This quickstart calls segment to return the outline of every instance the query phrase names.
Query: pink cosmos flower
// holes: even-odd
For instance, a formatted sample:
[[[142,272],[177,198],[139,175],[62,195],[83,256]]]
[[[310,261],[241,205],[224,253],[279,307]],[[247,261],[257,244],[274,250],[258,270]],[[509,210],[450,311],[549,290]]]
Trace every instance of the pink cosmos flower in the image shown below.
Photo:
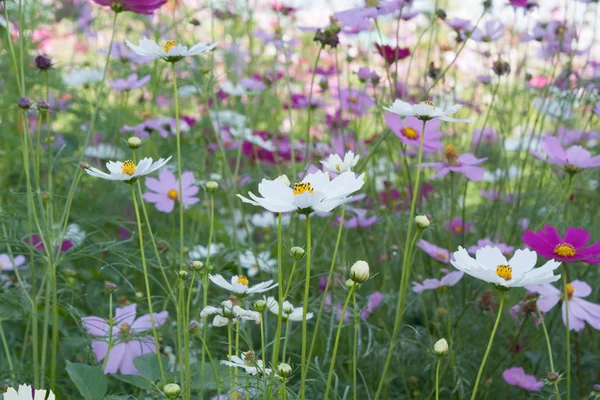
[[[11,257],[7,254],[0,254],[0,272],[7,271],[12,271],[17,268],[24,264],[26,260],[23,255],[17,255],[11,261]]]
[[[368,297],[367,303],[365,307],[360,314],[360,318],[364,320],[368,318],[381,304],[383,299],[383,295],[379,291],[375,291]]]
[[[497,20],[491,20],[486,22],[482,28],[476,28],[471,34],[470,38],[475,41],[487,43],[495,41],[501,38],[504,34],[504,24]]]
[[[423,122],[415,117],[410,116],[406,117],[403,122],[401,117],[393,113],[384,113],[384,119],[388,127],[400,140],[403,143],[410,147],[418,149],[420,145],[420,139]],[[434,118],[425,125],[423,149],[424,152],[438,152],[444,147],[440,140],[444,135],[440,130],[440,121]]]
[[[377,220],[377,216],[373,215],[367,218],[366,213],[360,213],[348,219],[344,219],[344,228],[353,229],[361,229],[369,227],[373,225]],[[335,225],[339,227],[340,220],[341,220],[339,216],[335,221]]]
[[[439,247],[423,239],[417,241],[416,245],[432,257],[444,263],[449,263],[450,254],[449,250]]]
[[[593,110],[596,115],[600,115],[600,101],[598,102],[597,102]]]
[[[89,334],[96,338],[92,342],[92,348],[98,362],[103,360],[107,356],[109,336],[112,336],[113,343],[104,372],[106,374],[114,374],[118,371],[125,375],[139,375],[139,372],[133,363],[134,358],[150,353],[157,353],[152,336],[143,334],[152,328],[150,315],[148,314],[136,319],[136,303],[122,308],[116,308],[114,319],[116,323],[111,330],[109,325],[105,319],[94,316],[82,318],[82,324]],[[168,312],[164,311],[160,313],[154,313],[155,327],[160,327],[165,323],[168,317]]]
[[[495,201],[501,200],[506,203],[509,203],[515,200],[512,193],[507,193],[503,195],[500,191],[496,189],[488,190],[482,190],[484,189],[480,190],[480,194],[485,198]]]
[[[462,154],[459,156],[456,152],[454,145],[446,145],[444,149],[445,161],[443,162],[438,162],[422,163],[422,167],[432,167],[438,172],[431,178],[434,179],[445,177],[449,172],[462,173],[466,178],[476,182],[482,180],[485,172],[483,168],[475,166],[487,160],[487,158],[478,158],[471,154],[467,153]]]
[[[124,79],[118,79],[113,81],[109,81],[110,86],[117,91],[126,91],[140,88],[150,81],[152,75],[146,75],[145,77],[138,79],[138,75],[135,73],[129,76],[128,78]]]
[[[146,178],[145,183],[146,187],[152,191],[144,193],[143,198],[147,201],[155,204],[157,210],[166,213],[170,213],[174,210],[175,201],[182,198],[183,204],[185,208],[198,202],[200,198],[194,197],[200,189],[194,185],[195,180],[193,172],[189,171],[181,173],[183,197],[179,195],[179,182],[174,173],[167,169],[162,169],[158,179],[150,177]]]
[[[126,11],[131,11],[140,14],[145,14],[149,15],[153,14],[155,10],[159,8],[167,2],[167,0],[92,0],[96,3],[103,6],[108,6],[112,8],[115,12]]]
[[[467,223],[460,218],[461,217],[457,217],[452,220],[447,220],[445,226],[447,231],[451,232],[456,235],[460,235],[464,232],[470,232],[473,228],[473,224]]]
[[[591,264],[600,264],[600,242],[597,242],[588,247],[584,247],[590,239],[590,233],[582,228],[569,227],[562,238],[554,227],[548,225],[544,225],[544,229],[541,229],[536,232],[527,229],[522,237],[523,242],[543,257],[556,259],[565,262],[582,261]]]
[[[148,119],[135,126],[124,125],[120,131],[122,133],[133,132],[135,136],[142,138],[149,138],[151,133],[156,132],[162,137],[165,138],[169,137],[171,134],[175,134],[176,130],[176,122],[174,118],[162,117],[157,117],[159,118]],[[186,121],[182,118],[180,118],[180,132],[184,133],[190,129],[190,128]]]
[[[476,254],[477,250],[487,246],[499,248],[501,252],[504,256],[508,258],[512,257],[514,251],[514,247],[500,242],[495,242],[487,238],[480,240],[478,240],[476,245],[471,246],[466,250],[472,254]]]
[[[600,329],[600,305],[589,302],[583,299],[591,294],[592,288],[585,282],[576,280],[567,284],[569,324],[569,329],[574,330],[578,332],[584,329],[586,322],[596,329]],[[554,308],[559,301],[564,299],[564,292],[556,288],[550,284],[544,284],[540,285],[528,285],[524,287],[528,290],[537,293],[541,296],[537,302],[538,309],[543,312],[547,312]],[[566,313],[565,302],[563,301],[562,308],[562,315],[563,321],[566,326]]]
[[[556,134],[560,141],[563,145],[584,144],[591,140],[595,140],[600,138],[600,132],[594,131],[586,131],[575,129],[568,129],[561,125],[558,129]]]
[[[546,161],[552,164],[564,166],[566,171],[572,173],[577,172],[584,169],[600,167],[600,155],[592,157],[589,151],[580,146],[572,146],[565,150],[557,137],[549,136],[545,136],[542,142],[541,147],[543,153],[539,153],[535,151],[530,151],[533,155],[541,160]]]
[[[422,283],[416,282],[412,282],[413,287],[412,288],[413,292],[417,293],[421,293],[426,290],[435,290],[444,287],[449,287],[454,286],[461,280],[465,273],[461,271],[454,271],[449,273],[440,279],[425,279]]]
[[[504,379],[508,384],[522,389],[528,391],[533,391],[540,392],[543,386],[544,386],[544,382],[537,380],[535,376],[526,374],[523,368],[517,367],[512,367],[504,371],[502,375]]]
[[[477,147],[479,142],[482,144],[491,144],[499,142],[499,135],[496,129],[489,127],[482,129],[478,129],[473,131],[473,135],[472,146],[473,148]]]
[[[368,113],[370,108],[374,106],[375,102],[368,96],[366,92],[355,89],[340,89],[338,94],[341,102],[341,106],[344,110],[348,110],[359,117]]]
[[[410,56],[411,53],[409,48],[393,47],[389,45],[380,45],[376,43],[375,46],[378,52],[384,59],[388,65],[393,65],[396,61],[404,59]]]

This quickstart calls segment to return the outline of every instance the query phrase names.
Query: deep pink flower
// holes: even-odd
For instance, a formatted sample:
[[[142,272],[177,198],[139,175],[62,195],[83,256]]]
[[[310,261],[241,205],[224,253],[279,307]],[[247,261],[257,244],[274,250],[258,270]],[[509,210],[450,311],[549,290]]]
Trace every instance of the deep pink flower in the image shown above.
[[[382,46],[376,43],[375,46],[378,52],[384,59],[388,65],[391,65],[397,61],[408,57],[411,53],[409,48],[393,47],[389,45],[384,45]]]
[[[421,293],[426,290],[435,290],[444,287],[449,287],[454,286],[461,280],[465,273],[461,271],[454,271],[448,273],[440,279],[425,279],[422,283],[416,282],[412,282],[413,287],[412,288],[413,292],[417,293]]]
[[[581,299],[590,295],[592,290],[590,286],[585,282],[576,280],[567,284],[569,324],[569,329],[574,330],[578,332],[584,329],[586,322],[596,329],[600,329],[600,305]],[[538,309],[543,312],[547,312],[554,308],[559,301],[564,299],[564,292],[556,288],[550,284],[544,284],[540,285],[528,285],[524,287],[528,290],[537,293],[541,296],[537,302]],[[566,326],[566,315],[565,302],[563,301],[562,308],[562,315],[563,321]]]
[[[415,117],[409,116],[404,119],[393,113],[384,113],[384,119],[388,127],[400,140],[403,143],[410,147],[418,149],[420,145],[420,139],[423,122]],[[440,139],[444,136],[440,129],[440,120],[434,119],[425,124],[423,150],[425,152],[435,152],[439,151],[444,147]]]
[[[522,241],[529,247],[545,258],[560,260],[564,262],[582,261],[591,264],[600,264],[600,242],[597,242],[590,246],[584,247],[590,239],[590,233],[582,228],[568,227],[563,239],[553,226],[545,225],[544,228],[534,232],[528,229],[522,237]]]
[[[528,1],[529,0],[509,0],[509,3],[513,6],[517,8],[520,7],[524,8],[527,7]]]
[[[430,256],[444,263],[449,263],[450,252],[446,249],[437,246],[423,239],[417,241],[416,245],[424,251]]]
[[[182,199],[185,208],[198,202],[200,198],[194,197],[200,189],[194,185],[195,180],[193,172],[189,171],[181,173],[183,197],[179,195],[179,182],[174,173],[167,169],[162,169],[158,179],[150,177],[146,178],[145,183],[146,187],[152,191],[144,193],[143,198],[147,201],[155,204],[157,210],[166,213],[170,213],[174,210],[175,200]]]
[[[526,374],[523,368],[517,367],[512,367],[504,371],[502,375],[504,379],[508,384],[522,389],[528,391],[541,391],[542,387],[544,386],[544,382],[537,380],[535,376]]]
[[[167,2],[167,0],[92,0],[96,3],[103,6],[108,6],[112,8],[115,12],[126,11],[131,11],[140,14],[145,14],[149,15],[159,8]]]
[[[105,319],[94,316],[82,318],[82,324],[89,334],[96,337],[92,342],[92,348],[98,362],[103,360],[107,356],[109,337],[112,336],[113,343],[104,372],[106,374],[114,374],[118,371],[125,375],[139,375],[139,372],[133,363],[133,359],[148,353],[156,353],[153,337],[142,333],[152,329],[150,315],[148,314],[136,319],[136,303],[122,308],[116,308],[114,319],[116,323],[111,330],[109,325]],[[168,312],[164,311],[160,313],[154,313],[155,327],[160,327],[165,323],[168,317]]]
[[[447,220],[445,226],[447,231],[451,232],[456,235],[460,235],[464,232],[468,232],[472,230],[474,224],[467,223],[460,218],[461,217],[457,217],[452,220]]]
[[[553,136],[545,136],[541,144],[542,154],[532,150],[531,153],[536,157],[552,164],[564,166],[566,171],[572,173],[577,172],[584,169],[600,167],[600,155],[592,157],[589,151],[580,146],[573,146],[565,150],[562,146],[558,138]]]
[[[423,163],[422,167],[433,167],[438,172],[431,178],[434,179],[444,177],[450,172],[461,173],[467,178],[474,181],[480,181],[484,175],[485,169],[475,166],[487,160],[487,158],[478,158],[469,153],[465,153],[458,156],[455,147],[452,145],[446,145],[444,150],[445,160],[444,162],[439,162]]]

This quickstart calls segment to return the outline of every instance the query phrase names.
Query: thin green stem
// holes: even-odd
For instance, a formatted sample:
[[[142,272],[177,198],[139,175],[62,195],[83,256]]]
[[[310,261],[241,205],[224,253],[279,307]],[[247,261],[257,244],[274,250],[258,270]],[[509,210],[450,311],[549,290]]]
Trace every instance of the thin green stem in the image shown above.
[[[301,380],[300,399],[305,400],[306,382],[306,375],[307,377],[309,363],[306,357],[307,347],[307,314],[310,286],[310,280],[311,276],[310,272],[311,264],[311,234],[310,215],[306,215],[306,238],[307,242],[306,259],[306,266],[305,285],[303,307],[302,330],[301,368]]]
[[[312,110],[312,95],[314,83],[318,63],[322,51],[324,46],[322,44],[319,48],[313,67],[309,89],[307,112],[308,118],[307,116],[306,141],[306,146],[305,155],[304,159],[307,160],[309,155],[310,145],[310,133]]]
[[[545,338],[547,346],[548,353],[551,371],[552,372],[556,372],[554,366],[552,351],[550,339],[548,334],[543,315],[542,315],[540,310],[536,308],[538,315],[538,317],[542,326],[543,331]],[[560,392],[558,388],[558,381],[554,381],[554,386],[555,392],[557,396],[557,399],[561,399]]]
[[[569,309],[568,304],[569,300],[568,289],[568,274],[566,265],[563,265],[565,270],[565,274],[562,274],[563,278],[563,297],[565,313],[566,327],[566,360],[567,389],[566,394],[567,400],[570,400],[571,394],[571,365],[570,342],[570,334],[569,313]]]
[[[435,388],[435,396],[436,400],[439,400],[439,374],[441,362],[442,357],[438,357],[438,359],[436,369]]]
[[[109,325],[109,329],[108,334],[109,334],[108,341],[108,345],[106,353],[106,355],[103,362],[102,368],[103,372],[106,368],[107,363],[109,358],[109,356],[113,343],[112,325],[111,325]],[[111,291],[109,295],[109,320],[111,324],[112,324],[113,320],[113,292]]]
[[[2,324],[0,319],[0,338],[2,341],[2,345],[3,345],[9,369],[10,374],[14,382],[15,384],[16,382],[16,376],[14,372],[14,368],[13,366],[11,354],[9,348],[5,335]]]
[[[356,293],[352,293],[353,303],[353,310],[354,316],[353,320],[354,324],[353,349],[352,376],[353,374],[353,400],[357,400],[357,374],[358,366],[357,359],[358,345],[359,323],[360,322],[358,313],[358,309],[356,299]]]
[[[277,317],[277,322],[274,343],[272,359],[272,364],[273,368],[276,368],[279,361],[279,351],[281,335],[282,319],[282,311],[284,298],[283,287],[283,276],[282,253],[282,215],[280,212],[278,216],[277,241],[278,239],[277,248],[277,253],[278,271],[277,275],[278,281],[278,298],[279,304]]]

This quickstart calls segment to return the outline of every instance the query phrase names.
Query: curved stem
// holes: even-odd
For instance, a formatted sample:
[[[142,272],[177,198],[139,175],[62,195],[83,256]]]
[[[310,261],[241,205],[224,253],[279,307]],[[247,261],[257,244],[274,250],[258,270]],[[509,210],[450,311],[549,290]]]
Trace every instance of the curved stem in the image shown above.
[[[307,377],[309,363],[306,357],[307,345],[307,314],[309,295],[310,285],[311,251],[311,234],[310,215],[306,215],[306,236],[307,240],[306,261],[306,266],[305,285],[303,307],[302,330],[301,368],[301,382],[300,399],[305,400],[306,375]]]
[[[554,367],[552,351],[550,339],[548,334],[543,315],[542,315],[540,310],[536,307],[537,312],[541,323],[547,346],[548,353],[551,371],[552,372],[556,372]],[[555,392],[557,396],[557,399],[561,399],[560,393],[558,387],[558,382],[555,380],[554,385]]]

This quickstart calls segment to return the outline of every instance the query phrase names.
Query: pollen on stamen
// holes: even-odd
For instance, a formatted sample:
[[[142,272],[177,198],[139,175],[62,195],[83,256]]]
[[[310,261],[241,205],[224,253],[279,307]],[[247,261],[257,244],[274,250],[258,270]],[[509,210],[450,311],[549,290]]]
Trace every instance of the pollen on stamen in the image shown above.
[[[164,49],[165,53],[168,53],[171,48],[177,46],[177,41],[173,40],[168,40],[164,46],[163,47],[163,51]]]
[[[511,266],[507,265],[499,265],[496,269],[496,273],[498,276],[506,281],[508,281],[512,279],[512,270]]]
[[[434,103],[430,101],[423,101],[418,104],[425,104],[434,108],[435,109],[436,107]]]
[[[401,130],[402,135],[409,139],[413,140],[418,138],[418,132],[414,129],[410,127],[407,127]]]
[[[444,155],[446,159],[449,164],[453,164],[457,162],[458,156],[455,145],[449,144],[444,147]]]
[[[560,243],[560,244],[556,246],[553,253],[561,257],[572,257],[576,255],[576,252],[575,247],[568,243]]]
[[[571,283],[570,283],[566,285],[566,290],[568,298],[571,299],[571,298],[575,291],[575,289]]]
[[[120,327],[120,332],[122,335],[126,335],[129,334],[130,330],[130,325],[127,323],[123,323]]]
[[[248,278],[242,275],[243,276],[239,276],[236,282],[241,284],[245,286],[248,286],[249,282]]]
[[[303,182],[299,183],[295,183],[293,187],[293,192],[294,196],[302,194],[306,192],[313,193],[314,193],[314,189],[310,183],[306,182]]]
[[[136,169],[136,165],[130,160],[128,160],[124,162],[122,166],[121,173],[124,174],[131,176],[135,173]]]
[[[170,199],[175,200],[177,200],[178,196],[178,194],[176,190],[174,189],[170,189],[167,193],[167,195]]]

